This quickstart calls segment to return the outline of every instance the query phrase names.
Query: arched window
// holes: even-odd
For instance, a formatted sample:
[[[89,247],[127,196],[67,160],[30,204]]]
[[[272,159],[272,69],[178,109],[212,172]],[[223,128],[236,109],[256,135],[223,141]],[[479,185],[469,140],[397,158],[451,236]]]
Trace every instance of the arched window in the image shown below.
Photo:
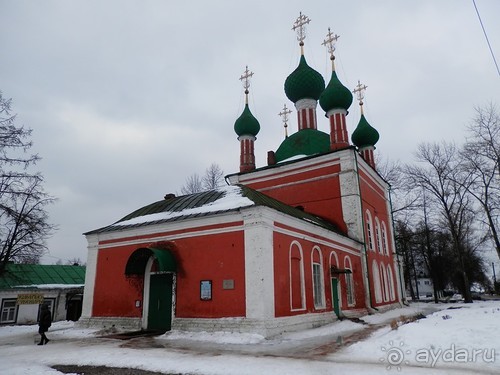
[[[368,249],[374,251],[375,249],[374,250],[373,232],[373,224],[371,215],[369,211],[370,210],[366,210],[366,215],[365,213],[366,219],[366,228],[368,239]]]
[[[395,299],[395,291],[393,275],[392,269],[391,265],[388,265],[387,270],[387,276],[389,292],[389,297],[390,301],[394,301]]]
[[[380,223],[378,217],[375,217],[375,231],[376,241],[379,253],[381,253],[381,255],[384,251],[382,243],[382,237]]]
[[[375,295],[375,299],[376,303],[378,303],[382,302],[382,294],[381,285],[380,274],[378,266],[376,261],[374,260],[373,259],[372,266],[372,274],[374,289]]]
[[[351,306],[355,305],[355,292],[353,278],[353,274],[351,273],[345,273],[346,290],[347,298],[347,302],[349,306]],[[347,255],[344,260],[344,268],[347,270],[351,270],[352,273],[352,266],[350,258]]]
[[[382,230],[382,243],[383,251],[385,255],[389,255],[389,251],[387,241],[387,233],[386,226],[384,221],[383,220],[381,224]]]
[[[313,295],[314,305],[315,309],[321,309],[325,308],[324,287],[323,262],[322,255],[318,247],[314,247],[311,255],[312,259],[312,273]]]
[[[290,246],[289,257],[290,290],[290,306],[291,310],[300,310],[305,309],[305,295],[304,272],[304,263],[302,249],[299,243],[295,242]]]
[[[383,263],[381,263],[380,266],[380,275],[382,287],[382,291],[383,299],[384,301],[388,301],[389,297],[389,293],[387,281],[387,275],[385,267]]]

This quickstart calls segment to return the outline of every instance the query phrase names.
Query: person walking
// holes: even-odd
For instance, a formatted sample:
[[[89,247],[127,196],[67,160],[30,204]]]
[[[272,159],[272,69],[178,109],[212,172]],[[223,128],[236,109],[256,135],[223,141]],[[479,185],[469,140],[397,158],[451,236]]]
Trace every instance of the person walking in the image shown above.
[[[47,332],[49,327],[51,326],[52,319],[51,317],[51,313],[46,304],[42,304],[41,307],[41,311],[39,321],[39,331],[38,331],[41,336],[41,340],[40,341],[37,345],[42,345],[47,344],[50,340],[46,337],[45,332]]]

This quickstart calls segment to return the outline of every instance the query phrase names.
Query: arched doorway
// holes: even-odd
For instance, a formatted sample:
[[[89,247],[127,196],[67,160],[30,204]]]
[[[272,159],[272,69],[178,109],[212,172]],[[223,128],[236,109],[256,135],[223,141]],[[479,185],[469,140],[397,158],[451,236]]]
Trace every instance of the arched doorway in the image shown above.
[[[143,311],[142,328],[150,330],[162,330],[166,331],[171,329],[175,275],[176,269],[176,263],[173,255],[168,249],[150,248],[139,248],[132,253],[127,262],[125,273],[127,275],[143,275],[144,279],[143,296]]]

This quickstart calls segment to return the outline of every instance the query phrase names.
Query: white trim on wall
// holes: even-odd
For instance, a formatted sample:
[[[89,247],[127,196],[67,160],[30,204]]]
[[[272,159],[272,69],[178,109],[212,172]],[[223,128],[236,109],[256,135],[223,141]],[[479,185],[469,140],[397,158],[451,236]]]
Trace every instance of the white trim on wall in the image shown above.
[[[306,309],[305,298],[305,291],[304,258],[303,251],[301,246],[298,241],[294,240],[290,245],[289,254],[289,268],[290,290],[290,311],[302,311]],[[299,278],[300,276],[301,307],[297,309],[297,308],[293,309],[293,292],[292,288],[293,284],[292,275],[292,251],[295,245],[298,250],[300,255],[300,261],[299,265],[300,269],[300,273]]]

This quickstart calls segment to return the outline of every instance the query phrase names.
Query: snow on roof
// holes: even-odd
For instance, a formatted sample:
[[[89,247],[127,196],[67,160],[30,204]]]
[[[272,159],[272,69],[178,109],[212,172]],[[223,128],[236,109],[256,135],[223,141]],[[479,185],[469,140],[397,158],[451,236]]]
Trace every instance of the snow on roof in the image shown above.
[[[176,217],[223,211],[250,206],[255,203],[251,200],[242,196],[241,188],[237,186],[227,186],[217,189],[217,190],[224,193],[222,197],[210,203],[197,207],[189,208],[179,211],[166,211],[132,218],[132,219],[121,221],[111,225],[110,227],[136,225],[151,222],[171,219]]]
[[[300,159],[310,156],[311,155],[302,154],[298,154],[285,159],[278,162],[277,163],[277,164],[284,163]]]
[[[69,289],[80,288],[84,287],[84,284],[34,284],[30,285],[22,285],[15,287],[18,288],[27,288],[46,289]]]

